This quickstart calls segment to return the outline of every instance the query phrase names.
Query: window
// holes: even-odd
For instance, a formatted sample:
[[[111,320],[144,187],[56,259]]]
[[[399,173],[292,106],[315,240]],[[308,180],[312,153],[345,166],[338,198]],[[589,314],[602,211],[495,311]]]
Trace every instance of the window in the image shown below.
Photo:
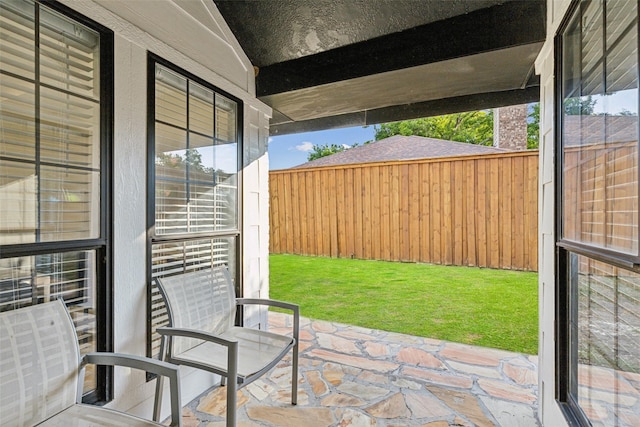
[[[111,107],[108,101],[112,89],[103,65],[112,61],[112,34],[106,29],[79,17],[66,9],[27,0],[2,0],[0,8],[0,312],[63,297],[75,322],[82,353],[111,348],[107,325],[109,244],[108,236],[109,206],[109,130]],[[107,370],[88,372],[84,390],[90,400],[106,399]]]
[[[558,367],[558,397],[568,416],[581,425],[632,426],[640,419],[639,407],[628,397],[640,395],[640,287],[638,131],[638,2],[608,0],[578,0],[559,36],[559,126],[558,209]]]
[[[594,248],[608,250],[638,257],[638,147],[637,4],[615,1],[604,2],[584,2],[564,34],[563,67],[563,181],[563,239]]]
[[[222,264],[227,265],[232,273],[236,271],[239,230],[238,220],[239,202],[238,196],[239,140],[239,101],[201,80],[150,54],[149,59],[150,102],[149,109],[149,249],[150,314],[149,334],[152,338],[149,344],[149,354],[155,356],[159,349],[159,338],[154,329],[167,321],[159,294],[152,283],[155,278]]]
[[[571,253],[569,269],[572,319],[571,334],[574,342],[570,345],[571,359],[575,361],[570,386],[574,400],[592,425],[636,426],[640,413],[629,397],[638,395],[640,388],[640,274],[583,256]]]

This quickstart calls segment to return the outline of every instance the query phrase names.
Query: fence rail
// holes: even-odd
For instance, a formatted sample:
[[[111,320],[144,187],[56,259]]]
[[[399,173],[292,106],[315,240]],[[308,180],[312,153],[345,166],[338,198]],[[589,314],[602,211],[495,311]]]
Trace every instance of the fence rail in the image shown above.
[[[270,172],[270,253],[280,253],[397,261],[407,261],[536,271],[538,266],[537,238],[538,230],[538,152],[518,152],[514,153],[452,157],[414,161],[392,162],[274,171]]]

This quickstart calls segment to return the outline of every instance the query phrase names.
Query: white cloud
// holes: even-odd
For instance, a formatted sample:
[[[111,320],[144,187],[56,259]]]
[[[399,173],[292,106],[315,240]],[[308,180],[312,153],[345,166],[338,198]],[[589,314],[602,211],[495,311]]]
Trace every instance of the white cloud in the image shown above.
[[[342,147],[346,149],[348,149],[352,148],[352,146],[347,144],[342,144]]]
[[[314,144],[310,142],[306,141],[300,144],[295,146],[295,147],[290,148],[290,150],[295,150],[305,152],[309,152],[313,150],[313,148]]]
[[[273,137],[268,137],[268,141],[267,142],[268,144],[272,143],[273,139]]]

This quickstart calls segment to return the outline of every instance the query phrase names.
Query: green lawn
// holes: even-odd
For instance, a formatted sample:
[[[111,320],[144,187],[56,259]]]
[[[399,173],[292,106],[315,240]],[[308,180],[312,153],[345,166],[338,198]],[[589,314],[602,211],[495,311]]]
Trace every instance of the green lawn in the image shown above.
[[[538,324],[537,273],[436,265],[282,255],[270,255],[270,298],[299,303],[302,316],[377,329],[532,354],[537,354]]]

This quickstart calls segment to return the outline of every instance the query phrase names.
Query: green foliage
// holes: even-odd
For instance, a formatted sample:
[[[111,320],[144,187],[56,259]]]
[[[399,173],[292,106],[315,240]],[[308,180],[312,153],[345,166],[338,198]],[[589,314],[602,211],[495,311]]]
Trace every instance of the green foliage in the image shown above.
[[[597,99],[594,100],[591,95],[584,97],[568,98],[564,100],[564,110],[566,115],[594,115],[594,109],[596,102],[597,104]]]
[[[528,116],[527,129],[527,149],[535,149],[539,148],[539,141],[540,109],[540,103],[535,103],[532,107],[531,111]]]
[[[213,173],[213,169],[206,167],[202,164],[202,156],[200,152],[195,149],[186,149],[184,157],[179,154],[167,153],[158,153],[156,156],[156,164],[172,168],[185,169],[188,164],[191,172]]]
[[[538,274],[530,272],[408,263],[283,255],[270,255],[270,297],[299,304],[301,315],[306,317],[413,335],[532,354],[536,354],[538,349]]]
[[[308,155],[307,160],[310,161],[327,156],[350,149],[356,147],[360,145],[359,143],[354,143],[353,145],[349,146],[333,144],[318,145],[314,145],[312,151]],[[362,144],[364,145],[368,144],[372,141],[367,141]]]
[[[375,140],[380,140],[395,135],[402,135],[406,136],[413,135],[490,146],[493,142],[493,115],[491,111],[475,111],[424,118],[375,125]]]
[[[323,145],[314,145],[312,151],[308,155],[307,160],[310,161],[314,160],[340,152],[344,151],[348,148],[342,145],[332,144],[327,144]]]

